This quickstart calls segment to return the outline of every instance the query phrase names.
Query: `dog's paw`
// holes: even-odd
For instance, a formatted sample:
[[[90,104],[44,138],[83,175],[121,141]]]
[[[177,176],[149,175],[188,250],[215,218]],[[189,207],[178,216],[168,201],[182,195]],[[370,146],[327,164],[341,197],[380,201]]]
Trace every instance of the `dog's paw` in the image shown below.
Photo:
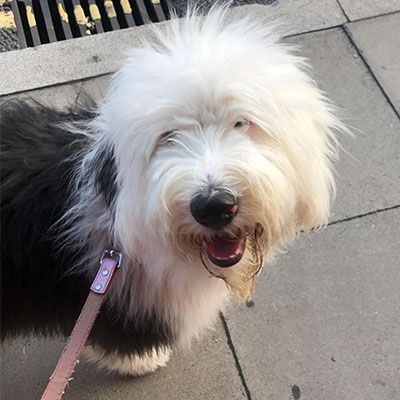
[[[171,349],[168,347],[153,348],[146,353],[141,355],[135,354],[121,354],[117,352],[108,352],[97,346],[87,346],[85,349],[85,356],[88,361],[94,363],[101,368],[104,368],[110,372],[114,372],[122,375],[141,376],[153,372],[160,367],[165,367],[170,358]]]

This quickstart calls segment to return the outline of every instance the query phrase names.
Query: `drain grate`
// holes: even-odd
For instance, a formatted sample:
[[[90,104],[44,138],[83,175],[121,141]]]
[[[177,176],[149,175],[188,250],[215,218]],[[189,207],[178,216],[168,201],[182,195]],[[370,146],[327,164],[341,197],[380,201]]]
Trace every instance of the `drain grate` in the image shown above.
[[[142,25],[149,21],[158,22],[169,19],[169,8],[167,0],[61,0],[14,0],[9,3],[13,12],[19,40],[21,48],[39,46],[37,45],[53,42],[136,26]]]

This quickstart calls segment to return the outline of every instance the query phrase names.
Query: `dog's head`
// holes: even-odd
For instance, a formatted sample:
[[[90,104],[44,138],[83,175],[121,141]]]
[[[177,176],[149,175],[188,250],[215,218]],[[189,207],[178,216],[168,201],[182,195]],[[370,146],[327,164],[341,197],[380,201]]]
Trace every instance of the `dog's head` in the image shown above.
[[[116,203],[115,230],[124,250],[146,247],[150,252],[169,252],[168,258],[199,259],[212,274],[223,278],[240,297],[249,296],[254,275],[276,250],[290,241],[299,230],[307,230],[327,224],[334,184],[330,164],[335,155],[333,130],[342,128],[323,96],[305,72],[305,63],[279,42],[270,28],[246,18],[229,22],[224,10],[215,10],[207,17],[190,16],[185,19],[173,21],[156,34],[156,40],[130,52],[125,64],[115,77],[110,90],[102,106],[97,123],[106,134],[114,149],[118,173],[119,194]]]

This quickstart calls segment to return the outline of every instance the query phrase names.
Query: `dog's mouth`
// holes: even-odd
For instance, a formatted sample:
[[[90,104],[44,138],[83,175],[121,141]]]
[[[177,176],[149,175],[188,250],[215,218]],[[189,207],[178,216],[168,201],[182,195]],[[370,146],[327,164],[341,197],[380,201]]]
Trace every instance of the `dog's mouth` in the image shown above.
[[[242,258],[245,251],[246,245],[246,237],[233,237],[227,235],[223,236],[216,236],[209,239],[205,239],[203,242],[203,246],[208,257],[210,261],[214,264],[219,267],[225,268],[230,267],[238,263]]]

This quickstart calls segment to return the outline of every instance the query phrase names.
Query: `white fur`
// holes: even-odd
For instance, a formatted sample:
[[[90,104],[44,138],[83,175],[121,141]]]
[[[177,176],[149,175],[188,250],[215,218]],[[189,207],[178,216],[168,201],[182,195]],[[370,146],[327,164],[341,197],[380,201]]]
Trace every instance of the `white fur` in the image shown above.
[[[170,359],[171,351],[169,348],[165,348],[153,349],[147,354],[139,356],[140,355],[130,355],[122,356],[117,353],[106,353],[99,349],[94,348],[91,346],[86,346],[84,356],[89,362],[96,363],[99,367],[104,368],[110,372],[118,371],[122,375],[133,375],[138,376],[147,374],[153,372],[160,367],[164,367]]]
[[[100,248],[106,241],[119,243],[124,256],[123,271],[113,284],[110,299],[129,318],[156,309],[172,326],[180,344],[187,344],[216,318],[218,312],[228,300],[229,290],[223,281],[210,276],[200,260],[199,249],[187,244],[189,238],[211,236],[210,230],[198,224],[190,214],[189,203],[193,195],[210,183],[224,185],[240,197],[240,212],[227,231],[250,230],[259,222],[266,231],[262,254],[267,263],[277,251],[293,239],[296,232],[322,226],[327,223],[334,186],[331,163],[336,154],[334,130],[346,130],[333,114],[331,106],[306,73],[308,67],[304,59],[294,55],[290,47],[279,43],[279,37],[270,27],[246,17],[227,23],[226,8],[215,8],[205,19],[192,14],[181,20],[176,19],[167,24],[162,32],[154,27],[156,39],[130,51],[122,67],[113,78],[111,87],[100,107],[97,118],[89,129],[93,135],[93,152],[86,155],[79,174],[86,177],[86,167],[97,147],[105,143],[114,149],[117,163],[119,190],[112,219],[90,191],[81,194],[67,218],[84,214],[87,233],[83,228],[69,234],[78,242],[81,235],[100,237],[92,249],[93,257],[101,252]],[[237,282],[239,295],[246,298],[253,286],[245,282],[247,257],[238,264],[221,272],[228,281]],[[106,364],[126,373],[152,370],[147,361],[139,368],[137,360],[132,360],[132,367],[124,360],[114,362],[108,358]],[[160,143],[160,134],[176,129],[175,135]],[[234,128],[236,121],[251,121],[238,128]],[[98,222],[99,218],[107,221],[106,228]]]

